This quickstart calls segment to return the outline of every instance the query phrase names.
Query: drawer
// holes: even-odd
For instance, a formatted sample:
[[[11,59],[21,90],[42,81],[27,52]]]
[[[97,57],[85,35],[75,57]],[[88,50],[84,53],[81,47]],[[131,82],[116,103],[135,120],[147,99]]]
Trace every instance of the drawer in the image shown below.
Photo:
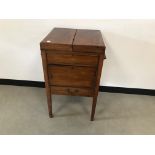
[[[47,63],[50,64],[57,64],[72,65],[81,65],[86,66],[84,65],[89,66],[97,66],[98,62],[98,56],[94,54],[93,56],[93,54],[89,55],[83,55],[67,54],[63,54],[65,53],[61,54],[49,53],[47,55]]]
[[[80,88],[65,87],[60,87],[52,86],[51,89],[51,93],[54,94],[61,95],[65,95],[80,96],[90,96],[88,97],[93,96],[93,90],[92,89]]]
[[[48,73],[50,85],[61,86],[81,87],[92,87],[94,84],[95,77],[96,75],[96,68],[92,67],[85,67],[69,66],[65,66],[49,65],[48,68]]]

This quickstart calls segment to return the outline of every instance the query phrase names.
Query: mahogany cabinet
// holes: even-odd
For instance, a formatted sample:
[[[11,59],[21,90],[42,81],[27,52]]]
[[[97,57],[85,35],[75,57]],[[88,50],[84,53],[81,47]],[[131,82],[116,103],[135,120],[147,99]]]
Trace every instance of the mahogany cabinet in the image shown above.
[[[103,62],[105,57],[105,45],[102,38],[101,32],[98,30],[73,29],[66,28],[54,28],[43,40],[40,44],[41,52],[43,67],[45,82],[47,97],[49,116],[53,118],[52,109],[52,94],[62,95],[83,96],[93,97],[91,116],[91,121],[93,121],[94,117],[97,99],[99,88],[101,74]]]

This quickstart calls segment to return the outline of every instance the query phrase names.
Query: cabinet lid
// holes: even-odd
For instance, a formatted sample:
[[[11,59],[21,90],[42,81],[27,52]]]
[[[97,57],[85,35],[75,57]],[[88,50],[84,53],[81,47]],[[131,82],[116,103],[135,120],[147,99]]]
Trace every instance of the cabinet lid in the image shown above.
[[[98,30],[92,30],[80,29],[76,31],[76,33],[73,44],[73,51],[90,52],[99,52],[104,51],[105,47],[105,45],[102,38],[101,32]]]
[[[60,28],[54,28],[40,44],[41,49],[48,50],[66,51],[85,52],[104,52],[105,46],[105,45],[102,38],[101,32],[98,30],[94,30],[78,29]]]
[[[73,41],[76,31],[75,29],[63,28],[54,28],[43,40],[40,44],[41,49],[52,50],[58,50],[62,51],[60,50],[67,51],[72,51],[72,45]]]

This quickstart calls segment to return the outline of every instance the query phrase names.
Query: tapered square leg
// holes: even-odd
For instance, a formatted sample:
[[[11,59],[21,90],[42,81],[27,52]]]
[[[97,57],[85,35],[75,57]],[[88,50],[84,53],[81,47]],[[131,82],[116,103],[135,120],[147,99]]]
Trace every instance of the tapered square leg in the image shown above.
[[[47,60],[46,53],[43,49],[41,52],[42,57],[43,69],[44,73],[45,85],[46,89],[47,101],[48,105],[49,117],[52,118],[53,117],[52,110],[52,101],[51,92],[48,80],[47,67]]]
[[[53,117],[52,110],[52,97],[50,91],[51,90],[48,90],[47,97],[48,109],[49,113],[49,117],[52,118]]]
[[[94,121],[94,117],[95,113],[97,100],[97,96],[94,96],[93,99],[92,107],[91,116],[91,121]]]

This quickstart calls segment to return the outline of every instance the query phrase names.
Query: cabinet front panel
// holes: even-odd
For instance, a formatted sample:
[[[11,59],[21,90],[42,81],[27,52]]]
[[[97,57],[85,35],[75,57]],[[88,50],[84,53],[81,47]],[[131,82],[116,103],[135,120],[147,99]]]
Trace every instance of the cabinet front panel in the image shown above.
[[[65,87],[61,87],[53,86],[51,88],[51,92],[52,94],[63,95],[79,96],[93,96],[93,90],[92,89],[80,88]]]
[[[67,54],[58,54],[50,53],[52,54],[47,54],[47,63],[50,64],[57,64],[72,65],[90,66],[97,66],[98,62],[98,56],[94,54],[95,55],[91,54],[93,55],[83,55]]]
[[[63,66],[49,65],[48,68],[48,72],[50,85],[61,86],[81,87],[92,87],[94,86],[94,82],[96,75],[96,68],[92,67],[86,67],[68,66]]]

